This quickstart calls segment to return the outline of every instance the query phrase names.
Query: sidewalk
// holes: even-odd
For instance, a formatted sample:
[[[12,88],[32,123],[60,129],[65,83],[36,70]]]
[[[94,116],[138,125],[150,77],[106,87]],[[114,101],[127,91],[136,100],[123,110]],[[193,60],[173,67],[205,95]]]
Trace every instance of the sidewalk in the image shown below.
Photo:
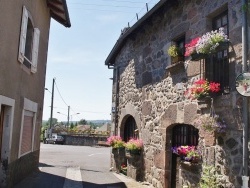
[[[114,173],[113,174],[125,184],[127,188],[150,188],[152,187],[148,184],[143,182],[138,182],[133,179],[126,176],[122,174]]]

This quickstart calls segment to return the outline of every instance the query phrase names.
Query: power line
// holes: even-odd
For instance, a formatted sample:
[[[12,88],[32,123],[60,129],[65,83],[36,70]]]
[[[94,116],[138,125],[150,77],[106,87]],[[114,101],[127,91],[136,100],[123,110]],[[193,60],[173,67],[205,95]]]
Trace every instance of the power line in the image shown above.
[[[57,86],[56,82],[55,81],[56,88],[62,100],[65,104],[67,106],[69,106],[62,97],[62,96]]]
[[[141,8],[139,7],[133,7],[129,6],[115,5],[110,5],[104,4],[106,5],[102,4],[91,4],[77,3],[70,3],[73,4],[77,4],[91,6],[95,6],[110,7],[115,7],[122,8],[120,7],[127,8]]]

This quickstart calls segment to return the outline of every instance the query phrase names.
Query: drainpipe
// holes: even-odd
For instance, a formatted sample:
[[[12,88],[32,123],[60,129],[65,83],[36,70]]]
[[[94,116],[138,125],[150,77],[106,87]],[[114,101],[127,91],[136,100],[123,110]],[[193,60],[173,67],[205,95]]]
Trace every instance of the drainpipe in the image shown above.
[[[115,135],[118,135],[118,113],[119,97],[119,77],[118,79],[119,75],[119,66],[115,66],[115,70],[114,68],[116,74],[115,79],[115,85],[116,83],[115,87],[116,91],[115,89]]]
[[[249,159],[248,152],[249,154],[248,149],[248,99],[247,97],[243,97],[243,164],[242,183],[242,188],[248,188],[248,182],[249,178],[248,173],[248,157]],[[247,19],[247,13],[248,9],[244,10],[241,12],[243,13],[242,18],[242,58],[243,68],[243,72],[247,72],[247,63],[248,47],[248,43],[247,45],[248,39],[248,31],[247,26],[248,28]],[[242,0],[242,7],[243,7],[247,6],[247,8],[248,8],[248,3],[247,0]]]
[[[115,83],[115,94],[114,105],[115,103],[114,109],[115,109],[113,117],[114,117],[114,135],[118,135],[118,112],[117,108],[118,110],[119,100],[119,77],[118,79],[119,75],[119,66],[113,65],[115,66],[110,67],[110,64],[108,67],[109,69],[113,69],[115,71],[114,74],[113,83]]]

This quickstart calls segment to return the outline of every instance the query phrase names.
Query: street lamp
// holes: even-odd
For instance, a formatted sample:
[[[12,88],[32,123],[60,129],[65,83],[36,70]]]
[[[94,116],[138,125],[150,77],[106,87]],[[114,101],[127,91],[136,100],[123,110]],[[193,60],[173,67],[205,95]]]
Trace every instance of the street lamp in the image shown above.
[[[57,112],[57,113],[62,115],[67,116],[67,115],[60,112]],[[66,127],[68,125],[65,125],[65,129]]]
[[[51,92],[46,88],[44,89],[50,92],[51,94],[51,109],[50,118],[49,133],[49,138],[51,138],[52,132],[51,127],[52,129],[52,125],[53,113],[53,109],[54,95],[54,90],[55,78],[53,78],[52,88],[52,92]]]
[[[71,120],[72,122],[72,117],[73,115],[77,115],[81,113],[77,113],[70,115],[69,116],[69,112],[68,110],[68,115],[64,114],[60,112],[56,112],[59,114],[64,115],[68,117],[67,120],[68,118],[67,126],[69,130],[69,125],[70,127],[69,122],[69,118],[71,115]]]

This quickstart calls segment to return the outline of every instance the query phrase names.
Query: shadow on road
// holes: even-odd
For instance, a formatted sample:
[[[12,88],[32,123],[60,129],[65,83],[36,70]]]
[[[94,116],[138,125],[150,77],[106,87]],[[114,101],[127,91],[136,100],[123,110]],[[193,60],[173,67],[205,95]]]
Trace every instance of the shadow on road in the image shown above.
[[[64,186],[65,178],[61,176],[56,175],[47,173],[37,170],[38,171],[34,172],[22,181],[14,186],[14,188],[65,188]],[[79,185],[73,187],[82,188],[127,188],[127,187],[124,183],[120,182],[119,183],[103,184],[97,184],[89,182],[81,182],[81,183],[76,181],[70,180],[72,185]]]

